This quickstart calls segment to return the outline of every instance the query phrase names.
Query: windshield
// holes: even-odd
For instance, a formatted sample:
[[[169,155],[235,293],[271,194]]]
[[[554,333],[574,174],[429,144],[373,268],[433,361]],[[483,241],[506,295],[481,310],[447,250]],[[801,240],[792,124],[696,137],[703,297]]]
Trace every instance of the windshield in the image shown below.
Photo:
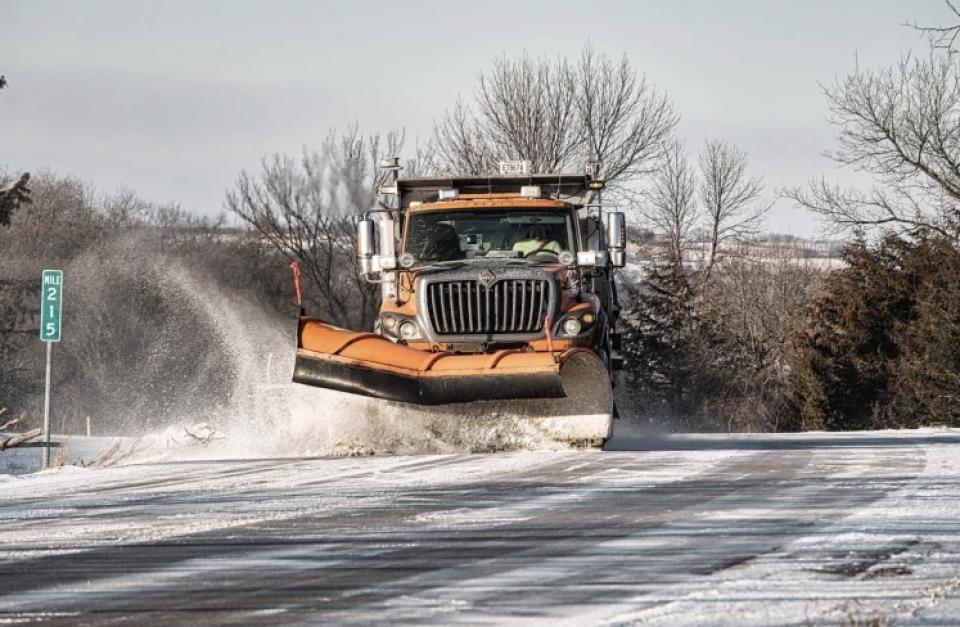
[[[410,216],[404,251],[412,254],[417,264],[483,258],[530,259],[537,261],[555,261],[560,251],[573,251],[573,233],[569,213],[565,211],[550,211],[522,209],[495,209],[478,211],[444,211],[416,213]]]

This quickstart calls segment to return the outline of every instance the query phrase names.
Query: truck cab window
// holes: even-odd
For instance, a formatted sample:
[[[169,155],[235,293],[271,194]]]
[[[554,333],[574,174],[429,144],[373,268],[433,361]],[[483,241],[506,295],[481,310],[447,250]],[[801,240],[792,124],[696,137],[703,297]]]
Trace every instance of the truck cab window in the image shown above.
[[[573,226],[568,212],[521,209],[496,209],[490,210],[449,212],[441,211],[411,214],[405,244],[405,252],[411,253],[418,263],[431,263],[464,259],[525,258],[547,261],[554,260],[561,251],[573,249]]]

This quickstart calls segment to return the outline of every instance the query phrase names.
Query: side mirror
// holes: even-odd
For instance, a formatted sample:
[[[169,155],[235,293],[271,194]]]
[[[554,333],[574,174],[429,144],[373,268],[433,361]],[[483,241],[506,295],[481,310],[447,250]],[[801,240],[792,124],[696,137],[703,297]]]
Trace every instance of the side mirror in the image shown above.
[[[375,236],[375,226],[373,220],[365,219],[357,221],[357,257],[359,270],[361,274],[370,274],[374,272],[374,258],[376,253]]]
[[[375,257],[374,267],[376,271],[394,270],[397,266],[395,232],[395,221],[385,215],[377,222],[379,242],[379,256]]]
[[[608,214],[607,231],[607,241],[610,261],[612,266],[617,267],[624,267],[626,263],[626,225],[625,214],[622,212],[612,212]]]

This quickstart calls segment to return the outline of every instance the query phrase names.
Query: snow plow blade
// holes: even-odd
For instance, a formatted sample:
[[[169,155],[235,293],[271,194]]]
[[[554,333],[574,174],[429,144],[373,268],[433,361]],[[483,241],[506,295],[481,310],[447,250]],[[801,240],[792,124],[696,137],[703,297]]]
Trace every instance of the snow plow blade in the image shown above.
[[[490,354],[456,354],[426,352],[391,342],[375,334],[352,332],[304,317],[300,324],[293,380],[298,383],[341,391],[387,401],[396,405],[396,415],[407,419],[432,421],[439,429],[456,431],[459,425],[488,421],[517,421],[554,440],[580,447],[602,446],[612,431],[613,398],[609,375],[603,361],[590,350],[579,348],[553,353],[504,349]]]
[[[498,400],[565,397],[560,373],[561,364],[572,355],[504,349],[491,354],[455,354],[426,352],[394,343],[375,334],[353,332],[312,320],[301,323],[293,380],[300,383],[388,400],[423,405],[435,405],[470,402],[478,400]]]

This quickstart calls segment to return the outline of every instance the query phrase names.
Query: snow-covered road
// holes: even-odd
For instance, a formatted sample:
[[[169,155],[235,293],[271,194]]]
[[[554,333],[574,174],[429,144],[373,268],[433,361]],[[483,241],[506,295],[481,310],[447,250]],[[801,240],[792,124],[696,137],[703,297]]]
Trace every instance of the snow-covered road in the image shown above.
[[[222,460],[142,463],[96,470],[68,468],[0,480],[0,622],[199,624],[519,622],[585,624],[810,624],[878,620],[956,625],[960,615],[960,431],[928,430],[847,434],[617,438],[611,451],[563,451],[353,458]]]

